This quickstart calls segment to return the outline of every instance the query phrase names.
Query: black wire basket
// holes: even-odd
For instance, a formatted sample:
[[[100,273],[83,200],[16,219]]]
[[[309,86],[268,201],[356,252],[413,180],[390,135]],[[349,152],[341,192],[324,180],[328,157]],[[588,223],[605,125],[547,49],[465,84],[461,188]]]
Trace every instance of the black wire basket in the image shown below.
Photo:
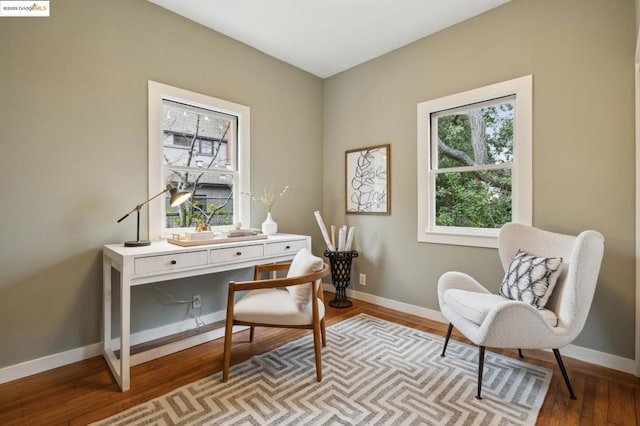
[[[350,285],[351,277],[351,271],[352,259],[358,256],[358,252],[354,250],[350,251],[335,251],[325,250],[324,256],[329,258],[332,283],[336,289],[335,298],[328,303],[331,307],[344,308],[352,306],[352,302],[347,299],[346,294],[346,288]]]

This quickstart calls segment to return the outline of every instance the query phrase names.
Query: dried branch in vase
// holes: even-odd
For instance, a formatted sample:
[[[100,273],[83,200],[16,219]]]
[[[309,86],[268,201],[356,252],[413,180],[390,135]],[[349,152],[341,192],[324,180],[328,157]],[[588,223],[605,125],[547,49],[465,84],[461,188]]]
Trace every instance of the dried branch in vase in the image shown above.
[[[266,187],[261,194],[256,194],[249,192],[243,194],[249,196],[252,200],[257,202],[262,205],[266,212],[269,213],[271,212],[278,199],[282,197],[285,194],[289,187],[288,184],[278,195],[271,189],[267,190]]]

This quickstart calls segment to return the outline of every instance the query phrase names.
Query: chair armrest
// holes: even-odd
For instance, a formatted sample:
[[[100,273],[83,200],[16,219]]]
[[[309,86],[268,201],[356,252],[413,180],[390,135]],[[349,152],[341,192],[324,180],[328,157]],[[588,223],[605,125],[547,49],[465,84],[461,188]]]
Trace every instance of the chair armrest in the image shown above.
[[[258,280],[239,282],[231,281],[229,285],[230,291],[241,291],[271,288],[278,288],[304,284],[319,280],[329,275],[330,270],[328,264],[323,263],[323,269],[319,271],[293,277],[262,280]]]
[[[443,274],[439,279],[437,288],[438,294],[438,298],[440,306],[443,306],[444,302],[444,292],[449,289],[458,289],[475,292],[484,293],[491,293],[477,281],[472,277],[467,274],[461,272],[451,271]]]

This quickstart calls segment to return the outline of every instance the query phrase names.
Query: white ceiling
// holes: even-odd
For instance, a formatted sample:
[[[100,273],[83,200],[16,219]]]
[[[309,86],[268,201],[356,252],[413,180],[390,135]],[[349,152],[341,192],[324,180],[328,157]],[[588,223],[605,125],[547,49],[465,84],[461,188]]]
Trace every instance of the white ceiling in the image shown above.
[[[350,68],[510,1],[506,0],[187,0],[148,0],[151,2],[251,46],[265,53],[320,77],[325,78]]]

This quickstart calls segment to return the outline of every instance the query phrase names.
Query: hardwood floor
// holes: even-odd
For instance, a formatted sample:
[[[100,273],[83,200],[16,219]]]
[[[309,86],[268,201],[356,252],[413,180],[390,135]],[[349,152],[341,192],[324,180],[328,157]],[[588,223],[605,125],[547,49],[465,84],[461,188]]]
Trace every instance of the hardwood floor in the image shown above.
[[[102,357],[97,357],[19,380],[0,385],[0,425],[83,425],[101,419],[168,392],[180,386],[220,371],[222,367],[223,338],[137,366],[132,369],[131,390],[122,394]],[[565,363],[577,397],[577,401],[571,401],[552,353],[538,350],[524,350],[525,361],[552,369],[554,373],[551,384],[538,420],[538,425],[640,425],[640,380],[634,376],[565,357]],[[355,300],[354,306],[346,309],[327,308],[327,326],[359,313],[364,313],[428,332],[444,336],[446,332],[446,325]],[[233,345],[232,364],[241,362],[256,354],[263,353],[306,334],[306,330],[262,329],[257,329],[254,343]],[[488,348],[488,350],[517,358],[517,350],[497,350]],[[247,340],[248,332],[236,334],[238,339]],[[454,330],[453,339],[465,341]],[[333,296],[327,294],[327,301]]]

